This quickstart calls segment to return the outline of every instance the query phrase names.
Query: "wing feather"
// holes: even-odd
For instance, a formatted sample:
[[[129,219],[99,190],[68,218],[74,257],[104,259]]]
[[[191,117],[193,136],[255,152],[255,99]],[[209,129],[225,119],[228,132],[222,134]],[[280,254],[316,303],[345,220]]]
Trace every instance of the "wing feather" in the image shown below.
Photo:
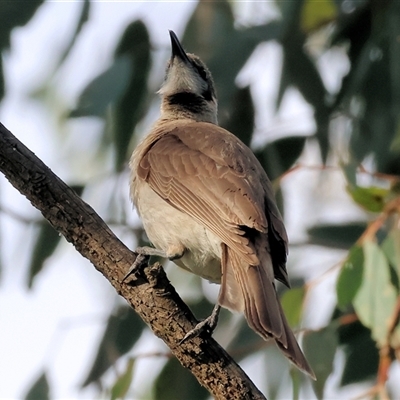
[[[215,125],[207,123],[188,123],[174,128],[162,135],[148,147],[139,162],[137,172],[138,177],[145,180],[157,194],[177,209],[190,215],[217,235],[221,240],[241,254],[250,265],[258,265],[258,260],[253,248],[242,227],[253,228],[261,232],[267,232],[268,224],[265,212],[266,192],[271,189],[269,182],[262,168],[251,151],[238,140],[235,136]],[[283,242],[286,234],[283,227]]]

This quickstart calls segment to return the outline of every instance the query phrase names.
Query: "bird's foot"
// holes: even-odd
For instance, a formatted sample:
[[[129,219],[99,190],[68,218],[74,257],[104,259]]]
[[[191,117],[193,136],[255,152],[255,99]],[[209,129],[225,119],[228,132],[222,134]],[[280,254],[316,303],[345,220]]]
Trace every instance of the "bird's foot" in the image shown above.
[[[211,315],[202,321],[198,323],[195,327],[188,332],[180,342],[180,344],[194,337],[198,336],[205,331],[212,334],[216,327],[218,322],[219,313],[221,308],[219,304],[216,304],[213,309]]]
[[[134,262],[127,273],[124,277],[122,281],[123,282],[125,282],[128,277],[135,274],[141,270],[145,265],[147,265],[149,258],[154,255],[158,256],[165,257],[165,253],[160,250],[150,247],[138,247],[135,252],[137,253],[137,256]]]
[[[138,253],[134,262],[130,267],[130,268],[122,280],[122,283],[126,281],[128,277],[137,273],[146,265],[148,264],[148,261],[150,257],[146,255]]]
[[[135,251],[137,255],[136,259],[125,276],[122,281],[123,283],[130,276],[140,271],[148,262],[150,256],[156,256],[171,259],[169,260],[174,260],[182,257],[184,251],[177,252],[173,252],[173,254],[168,254],[162,250],[151,247],[146,246],[144,247],[138,247]]]

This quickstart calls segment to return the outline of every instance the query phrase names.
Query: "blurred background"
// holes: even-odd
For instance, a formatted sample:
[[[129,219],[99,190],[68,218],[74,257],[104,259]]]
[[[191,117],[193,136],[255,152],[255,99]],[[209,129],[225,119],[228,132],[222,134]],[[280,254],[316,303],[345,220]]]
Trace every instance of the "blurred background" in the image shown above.
[[[400,398],[400,330],[399,326],[400,304],[400,2],[387,0],[317,0],[241,2],[232,1],[148,2],[49,1],[32,0],[28,2],[2,1],[0,7],[0,121],[91,205],[131,249],[147,240],[129,200],[127,161],[131,152],[159,115],[159,90],[170,53],[168,28],[175,31],[187,51],[201,56],[213,74],[219,96],[219,123],[252,147],[273,182],[290,238],[288,269],[293,289],[277,286],[286,313],[319,380],[313,384],[292,367],[273,345],[262,340],[249,329],[242,316],[223,311],[215,336],[245,370],[268,399],[305,399]],[[0,175],[0,399],[206,399],[211,398],[115,292],[105,279],[60,236],[23,197]],[[168,263],[164,263],[169,279],[199,319],[208,315],[217,298],[219,288]]]

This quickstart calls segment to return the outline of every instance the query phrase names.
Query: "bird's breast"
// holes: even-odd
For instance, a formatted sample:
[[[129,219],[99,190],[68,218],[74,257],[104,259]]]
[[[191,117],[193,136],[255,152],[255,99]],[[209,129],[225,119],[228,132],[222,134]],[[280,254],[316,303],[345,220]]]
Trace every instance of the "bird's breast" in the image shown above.
[[[162,250],[168,254],[170,250],[183,247],[185,250],[184,254],[181,258],[174,261],[177,265],[198,275],[212,282],[219,283],[221,279],[221,240],[206,228],[190,216],[180,211],[156,194],[146,182],[137,178],[132,181],[131,188],[131,197],[142,220],[144,228],[149,239],[155,247]]]

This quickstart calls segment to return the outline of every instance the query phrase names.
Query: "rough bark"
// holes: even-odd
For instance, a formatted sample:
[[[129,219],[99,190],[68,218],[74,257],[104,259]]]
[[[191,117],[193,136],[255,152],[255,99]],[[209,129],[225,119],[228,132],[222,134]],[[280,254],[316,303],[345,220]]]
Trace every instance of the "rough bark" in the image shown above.
[[[182,364],[192,372],[202,386],[207,388],[216,399],[266,399],[243,371],[227,353],[208,335],[191,339],[180,346],[179,342],[187,331],[194,327],[197,322],[192,313],[178,295],[168,280],[161,266],[157,264],[147,268],[137,277],[122,284],[121,280],[135,259],[135,254],[126,247],[112,232],[96,212],[59,178],[39,159],[19,141],[0,123],[0,169],[13,186],[30,200],[33,206],[40,210],[45,218],[85,257],[108,279],[115,289],[135,310],[157,336],[163,340]]]

